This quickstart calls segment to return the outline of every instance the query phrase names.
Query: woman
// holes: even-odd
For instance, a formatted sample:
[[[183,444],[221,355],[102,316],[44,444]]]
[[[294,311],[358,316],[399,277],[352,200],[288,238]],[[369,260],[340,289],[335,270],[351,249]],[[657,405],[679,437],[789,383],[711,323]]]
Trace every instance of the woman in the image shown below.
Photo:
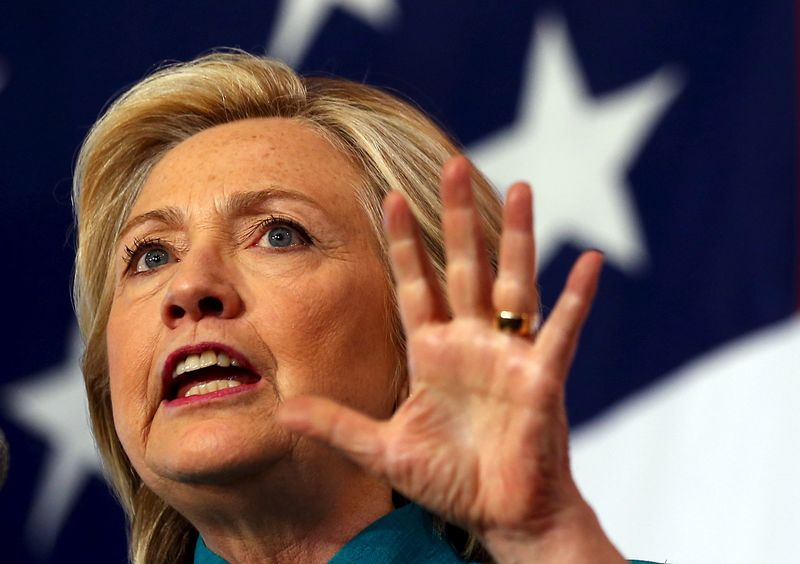
[[[278,63],[240,53],[224,53],[163,69],[129,90],[108,109],[89,134],[77,162],[74,197],[79,234],[75,286],[76,307],[86,346],[83,367],[95,437],[131,526],[130,552],[133,562],[230,561],[459,561],[492,557],[498,561],[621,562],[575,485],[569,469],[563,383],[596,286],[602,256],[592,251],[580,257],[553,312],[541,329],[534,331],[539,307],[535,285],[530,189],[520,182],[510,188],[503,213],[492,188],[428,119],[407,104],[367,86],[331,79],[303,79]]]

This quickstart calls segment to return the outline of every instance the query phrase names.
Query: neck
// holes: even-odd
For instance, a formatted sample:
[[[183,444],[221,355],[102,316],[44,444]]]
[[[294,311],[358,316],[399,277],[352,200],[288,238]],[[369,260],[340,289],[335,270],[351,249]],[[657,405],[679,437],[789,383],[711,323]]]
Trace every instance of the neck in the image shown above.
[[[368,475],[349,463],[326,468],[323,476],[318,470],[305,473],[295,468],[283,470],[273,467],[267,476],[261,476],[225,485],[194,484],[180,486],[180,501],[173,504],[197,529],[210,549],[232,564],[242,562],[326,562],[345,544],[364,528],[392,509],[391,490],[387,484]]]

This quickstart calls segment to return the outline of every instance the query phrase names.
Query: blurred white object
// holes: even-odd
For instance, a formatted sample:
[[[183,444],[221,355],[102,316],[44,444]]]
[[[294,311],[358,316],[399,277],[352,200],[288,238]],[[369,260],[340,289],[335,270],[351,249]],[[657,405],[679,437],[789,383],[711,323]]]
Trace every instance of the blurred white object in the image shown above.
[[[573,436],[572,457],[574,471],[581,490],[595,509],[608,534],[626,557],[683,564],[714,562],[739,563],[796,561],[800,500],[800,448],[800,411],[797,398],[800,391],[800,316],[796,316],[704,356],[631,399],[601,419],[578,430]]]

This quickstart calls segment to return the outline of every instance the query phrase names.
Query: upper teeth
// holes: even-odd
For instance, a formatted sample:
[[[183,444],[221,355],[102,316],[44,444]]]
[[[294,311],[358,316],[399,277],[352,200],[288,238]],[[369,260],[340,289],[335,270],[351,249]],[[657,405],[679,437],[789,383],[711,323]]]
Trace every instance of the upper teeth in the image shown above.
[[[232,366],[237,367],[241,364],[224,352],[217,352],[213,350],[206,350],[199,354],[191,354],[177,364],[173,371],[173,378],[186,372],[190,372],[215,365],[222,367]]]

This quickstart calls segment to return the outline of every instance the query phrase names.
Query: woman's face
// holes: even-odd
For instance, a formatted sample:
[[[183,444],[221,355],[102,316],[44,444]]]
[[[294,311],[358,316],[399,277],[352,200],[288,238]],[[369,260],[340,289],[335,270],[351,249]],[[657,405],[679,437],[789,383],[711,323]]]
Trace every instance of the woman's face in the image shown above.
[[[303,394],[325,395],[377,417],[388,417],[395,401],[391,385],[396,357],[389,340],[386,277],[378,257],[372,229],[354,194],[361,177],[348,160],[308,126],[289,119],[253,119],[219,126],[195,135],[168,152],[150,174],[134,206],[116,250],[116,287],[107,330],[107,341],[114,420],[119,437],[136,470],[150,486],[159,480],[221,483],[259,473],[282,460],[311,460],[323,448],[288,434],[274,420],[275,410],[284,399]]]

